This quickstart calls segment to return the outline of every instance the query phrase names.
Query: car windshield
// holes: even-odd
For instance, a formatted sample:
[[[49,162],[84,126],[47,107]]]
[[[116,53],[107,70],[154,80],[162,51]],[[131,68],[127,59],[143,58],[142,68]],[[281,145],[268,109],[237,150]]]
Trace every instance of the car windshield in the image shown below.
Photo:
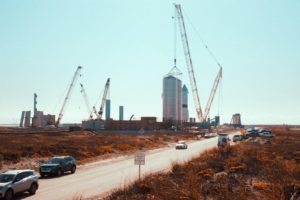
[[[50,164],[58,164],[62,161],[64,160],[61,158],[52,158],[50,159],[45,163]]]
[[[15,176],[14,174],[0,174],[0,183],[4,183],[9,182],[13,180]]]

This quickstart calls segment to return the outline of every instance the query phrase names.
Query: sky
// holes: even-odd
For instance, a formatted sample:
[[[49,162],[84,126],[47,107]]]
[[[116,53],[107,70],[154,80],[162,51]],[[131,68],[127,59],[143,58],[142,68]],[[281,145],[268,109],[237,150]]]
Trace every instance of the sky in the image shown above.
[[[118,110],[120,105],[124,105],[124,118],[128,120],[133,113],[136,119],[142,116],[156,116],[160,121],[162,117],[162,78],[173,68],[174,50],[174,10],[173,1],[165,0],[87,0],[53,0],[49,1],[31,0],[0,0],[0,124],[19,123],[22,110],[33,110],[33,93],[38,93],[38,109],[47,113],[58,115],[65,95],[77,66],[83,66],[82,75],[76,84],[72,96],[63,116],[62,123],[80,122],[89,117],[80,89],[79,82],[84,85],[90,102],[93,106],[102,94],[107,77],[111,78],[110,96],[112,118],[118,119]],[[233,113],[240,113],[243,124],[300,124],[300,0],[281,1],[277,0],[255,0],[251,1],[241,0],[184,0],[175,2],[182,5],[187,32],[202,109],[204,109],[218,69],[217,65],[204,47],[199,36],[203,39],[223,67],[223,78],[211,109],[210,116],[221,115],[221,123],[229,123]],[[182,81],[190,89],[190,84],[179,32],[177,38],[177,66],[182,72]],[[189,112],[191,117],[195,117],[195,108],[191,91],[189,97]]]

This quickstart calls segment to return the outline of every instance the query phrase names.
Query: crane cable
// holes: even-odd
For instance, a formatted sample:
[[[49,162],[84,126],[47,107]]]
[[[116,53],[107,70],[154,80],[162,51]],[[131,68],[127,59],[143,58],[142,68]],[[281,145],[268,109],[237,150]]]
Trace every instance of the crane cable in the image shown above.
[[[218,98],[218,116],[220,116],[220,112],[222,115],[222,104],[223,100],[222,91],[222,78],[220,81],[219,91]]]
[[[176,67],[177,51],[177,24],[176,20],[177,16],[176,18],[177,13],[176,10],[175,10],[173,18],[174,22],[174,67]]]
[[[57,109],[58,105],[62,103],[66,93],[67,93],[69,87],[70,87],[68,84],[65,88],[65,89],[58,100],[55,104],[53,108],[52,109],[52,113],[55,113]],[[79,74],[79,78],[83,77],[83,73],[82,72]]]
[[[196,33],[196,34],[199,38],[202,44],[208,52],[209,54],[219,67],[222,67],[215,55],[213,53],[205,42],[203,38],[201,36],[199,32],[193,24],[189,17],[188,16],[184,9],[182,9],[185,16],[185,18],[187,18],[192,27]]]
[[[202,37],[199,32],[194,25],[188,16],[184,9],[182,9],[186,19],[187,19],[190,24],[194,30],[196,34],[200,40],[202,44],[205,48],[211,57],[220,68],[222,68],[222,66],[214,54],[210,49]],[[219,91],[218,106],[218,116],[220,116],[220,111],[222,114],[222,103],[223,99],[222,94],[222,78],[220,81]]]

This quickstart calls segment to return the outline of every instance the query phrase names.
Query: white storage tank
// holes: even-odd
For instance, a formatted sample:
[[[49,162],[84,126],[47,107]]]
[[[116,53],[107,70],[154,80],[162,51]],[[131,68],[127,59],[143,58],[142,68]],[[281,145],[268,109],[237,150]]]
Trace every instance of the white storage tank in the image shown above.
[[[182,110],[182,84],[181,80],[175,75],[170,73],[163,78],[163,96],[162,94],[163,102],[163,121],[172,121],[176,123],[181,123],[182,118],[181,114]]]

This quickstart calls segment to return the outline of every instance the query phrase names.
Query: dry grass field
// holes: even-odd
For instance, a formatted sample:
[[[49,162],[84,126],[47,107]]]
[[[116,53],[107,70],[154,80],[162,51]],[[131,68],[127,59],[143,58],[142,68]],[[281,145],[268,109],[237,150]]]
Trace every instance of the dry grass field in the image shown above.
[[[189,200],[212,199],[236,200],[251,199],[282,200],[286,199],[293,200],[300,199],[300,131],[291,131],[285,128],[278,127],[272,130],[277,135],[266,144],[263,140],[243,142],[239,144],[223,149],[214,149],[203,153],[200,157],[193,160],[182,165],[174,164],[172,170],[168,173],[162,173],[150,175],[143,179],[121,189],[113,191],[107,198],[107,200],[138,200],[143,199],[148,200],[155,200],[184,199]]]
[[[188,139],[194,136],[190,135],[180,135],[176,134],[174,135],[168,134],[146,135],[141,136],[139,135],[113,134],[100,134],[86,131],[74,132],[50,132],[46,133],[36,132],[32,133],[20,132],[9,133],[4,131],[5,132],[0,133],[0,169],[7,165],[11,166],[15,166],[18,168],[35,168],[38,166],[38,162],[42,162],[49,157],[63,155],[70,155],[76,158],[79,163],[82,163],[103,157],[113,155],[120,155],[132,152],[141,149],[152,149],[165,146],[170,142],[175,142],[180,139]],[[27,161],[34,162],[33,164],[26,164]]]

